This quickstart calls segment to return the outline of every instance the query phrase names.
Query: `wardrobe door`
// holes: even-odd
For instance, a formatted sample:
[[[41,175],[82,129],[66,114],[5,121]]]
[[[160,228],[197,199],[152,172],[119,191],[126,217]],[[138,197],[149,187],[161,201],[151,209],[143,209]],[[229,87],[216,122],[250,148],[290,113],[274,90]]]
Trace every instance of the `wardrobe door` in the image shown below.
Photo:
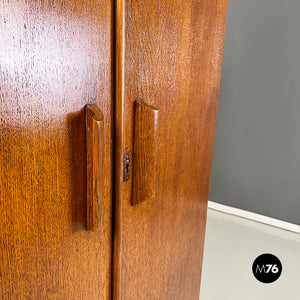
[[[117,2],[116,65],[116,210],[114,246],[114,299],[135,300],[143,299],[174,300],[199,299],[199,294],[209,183],[222,56],[227,0],[189,0],[185,1],[151,0],[138,1],[120,0]]]
[[[111,299],[111,241],[112,237],[111,222],[112,172],[112,94],[111,90],[112,46],[112,1],[98,0],[77,1],[73,0],[33,1],[2,0],[0,6],[0,197],[0,299]],[[91,223],[91,211],[87,204],[90,199],[88,194],[93,184],[98,181],[102,183],[97,191],[99,204],[98,223]],[[84,109],[87,102],[98,105]]]

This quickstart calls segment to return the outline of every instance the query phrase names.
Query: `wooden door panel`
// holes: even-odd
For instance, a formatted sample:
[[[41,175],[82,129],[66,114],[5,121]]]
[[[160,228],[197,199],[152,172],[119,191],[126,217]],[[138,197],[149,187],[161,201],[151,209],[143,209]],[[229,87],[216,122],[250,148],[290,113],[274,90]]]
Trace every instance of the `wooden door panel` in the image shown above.
[[[190,0],[186,1],[149,0],[143,1],[133,1],[117,0],[116,85],[116,223],[114,242],[114,299],[181,299],[198,299],[199,293],[211,162],[224,37],[227,0],[209,1]],[[133,180],[133,171],[128,180],[123,182],[123,158],[126,153],[130,156],[131,170],[136,170],[136,160],[142,155],[135,153],[135,134],[137,123],[135,119],[135,102],[137,98],[159,109],[155,129],[156,141],[155,172],[151,172],[139,180]],[[155,174],[155,196],[148,199],[136,199],[136,195],[143,197],[141,193],[134,190],[137,183],[143,181],[142,191],[149,190],[149,186],[145,188],[145,178],[149,177],[150,185],[153,180],[151,173]],[[150,154],[148,163],[152,166],[152,158]],[[148,159],[144,159],[145,166]]]
[[[0,5],[0,191],[0,299],[111,299],[111,255],[112,137],[111,72],[112,60],[112,2],[103,0],[29,1],[3,1]],[[84,106],[88,103],[96,103],[104,115],[104,155],[103,165],[105,169],[103,226],[94,232],[86,232],[86,174],[85,123]]]

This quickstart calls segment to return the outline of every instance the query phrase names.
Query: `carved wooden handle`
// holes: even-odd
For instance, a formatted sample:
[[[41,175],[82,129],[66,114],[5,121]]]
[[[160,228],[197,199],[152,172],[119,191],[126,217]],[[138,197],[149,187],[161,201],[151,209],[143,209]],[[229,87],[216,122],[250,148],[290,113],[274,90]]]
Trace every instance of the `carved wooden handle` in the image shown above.
[[[103,114],[97,106],[93,104],[87,104],[85,108],[86,122],[86,144],[87,166],[87,230],[95,231],[100,226],[102,226],[103,220],[103,201],[102,197],[103,185],[102,167],[103,145]]]
[[[132,205],[135,205],[143,201],[151,199],[155,196],[156,176],[156,167],[157,129],[158,109],[145,103],[140,99],[135,100],[135,122],[134,145],[133,188]]]

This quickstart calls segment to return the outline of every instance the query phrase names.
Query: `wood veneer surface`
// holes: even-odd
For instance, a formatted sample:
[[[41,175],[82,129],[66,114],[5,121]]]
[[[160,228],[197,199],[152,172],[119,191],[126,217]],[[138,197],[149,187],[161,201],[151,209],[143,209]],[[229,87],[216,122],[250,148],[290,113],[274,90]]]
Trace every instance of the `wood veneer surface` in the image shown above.
[[[210,173],[223,47],[227,4],[227,0],[190,0],[186,1],[150,0],[140,1],[118,0],[116,11],[117,20],[116,29],[116,209],[114,245],[114,299],[134,300],[147,299],[182,300],[199,299],[199,293]],[[159,110],[156,132],[157,136],[156,179],[157,184],[154,198],[132,206],[133,184],[132,172],[128,181],[123,182],[123,156],[128,153],[134,166],[134,101],[139,98]]]
[[[103,0],[28,1],[2,0],[0,6],[0,209],[0,299],[111,299],[111,245],[112,147],[112,86],[111,82],[112,50],[112,2]],[[104,225],[95,232],[86,232],[86,193],[85,118],[83,109],[86,103],[96,103],[104,115],[104,167],[106,171],[104,186]]]

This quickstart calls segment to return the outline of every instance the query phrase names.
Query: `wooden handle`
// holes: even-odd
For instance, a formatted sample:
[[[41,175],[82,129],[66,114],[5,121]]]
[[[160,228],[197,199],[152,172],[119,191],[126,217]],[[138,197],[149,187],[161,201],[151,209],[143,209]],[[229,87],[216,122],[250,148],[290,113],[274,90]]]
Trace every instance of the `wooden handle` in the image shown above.
[[[133,189],[132,204],[133,206],[143,201],[151,199],[155,196],[156,176],[156,163],[157,129],[158,109],[153,106],[148,105],[138,98],[135,102],[135,122],[134,145]]]
[[[103,145],[103,114],[97,106],[93,104],[87,104],[85,109],[86,119],[86,144],[87,166],[87,230],[94,231],[100,226],[102,226],[103,220],[103,201],[102,197],[103,185],[102,167]]]

